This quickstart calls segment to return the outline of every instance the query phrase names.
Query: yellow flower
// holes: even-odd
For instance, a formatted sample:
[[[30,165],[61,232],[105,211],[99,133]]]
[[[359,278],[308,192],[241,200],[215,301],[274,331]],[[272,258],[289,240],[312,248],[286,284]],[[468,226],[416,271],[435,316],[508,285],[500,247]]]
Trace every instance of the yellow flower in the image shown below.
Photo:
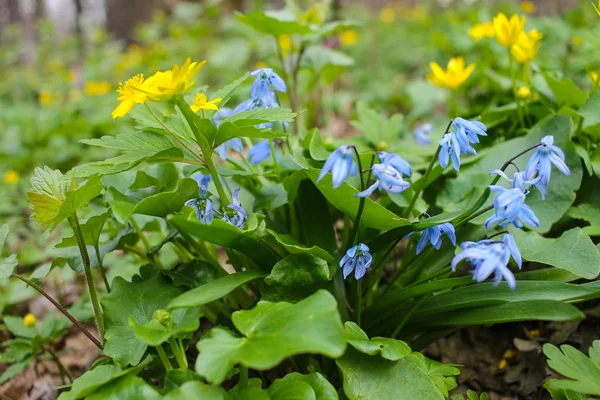
[[[523,1],[521,4],[521,8],[523,11],[524,12],[530,14],[535,12],[536,11],[536,7],[534,3],[531,1]]]
[[[522,32],[516,44],[511,47],[511,53],[515,58],[518,62],[523,63],[530,62],[535,56],[540,46],[539,42],[543,37],[537,30],[533,30],[528,33]]]
[[[203,93],[198,93],[195,98],[191,108],[196,114],[200,110],[213,110],[218,111],[218,106],[215,104],[221,102],[222,98],[217,98],[207,102],[207,98]]]
[[[506,368],[508,364],[507,360],[506,359],[502,359],[498,366],[498,370],[499,369],[501,370]]]
[[[595,86],[599,85],[600,81],[600,74],[596,71],[593,71],[589,72],[588,76],[590,80],[593,84]]]
[[[268,68],[268,65],[265,63],[261,61],[257,61],[254,65],[254,70],[265,68]]]
[[[318,25],[322,24],[325,20],[327,8],[327,2],[323,2],[320,4],[316,2],[312,2],[311,6],[308,9],[301,17],[301,21],[310,24],[314,24]]]
[[[36,322],[37,322],[36,318],[33,314],[29,313],[24,317],[23,322],[25,327],[31,327],[35,326]]]
[[[493,24],[495,29],[497,42],[502,45],[509,48],[518,42],[520,36],[523,31],[526,18],[524,16],[520,17],[515,14],[509,20],[504,13],[499,13],[493,20]]]
[[[396,13],[392,7],[385,7],[381,10],[380,15],[380,20],[384,23],[392,23],[395,21],[396,17]]]
[[[595,10],[598,14],[599,16],[600,14],[600,0],[599,0],[598,5],[597,7],[593,1],[592,4]]]
[[[530,98],[532,93],[531,92],[530,88],[526,86],[519,87],[516,93],[518,98],[525,100]]]
[[[53,102],[53,96],[51,92],[46,90],[44,90],[39,93],[38,98],[39,103],[43,106],[47,106]]]
[[[357,43],[358,39],[358,32],[357,32],[353,30],[348,30],[343,32],[342,32],[339,37],[342,45],[345,46],[351,46]]]
[[[106,81],[102,81],[98,82],[94,81],[87,81],[84,86],[84,91],[87,96],[93,96],[102,95],[110,92],[111,88],[111,83]]]
[[[432,72],[427,78],[430,82],[439,87],[452,89],[456,89],[467,80],[475,68],[475,64],[471,64],[465,68],[464,58],[460,57],[456,58],[453,58],[448,62],[446,71],[443,70],[437,63],[433,62],[430,63],[430,67]]]
[[[13,170],[8,170],[4,176],[3,181],[4,184],[15,184],[19,181],[20,177],[19,173],[18,172]]]
[[[290,35],[279,35],[278,38],[278,45],[280,50],[283,57],[285,57],[291,52],[292,48],[292,40]]]
[[[137,74],[125,82],[125,84],[120,83],[117,91],[121,96],[117,99],[120,103],[114,110],[112,113],[112,118],[114,119],[125,116],[133,107],[136,104],[143,104],[150,100],[156,101],[158,98],[158,94],[154,85],[153,78],[145,80],[143,74]]]
[[[195,76],[202,68],[207,61],[203,61],[199,63],[193,62],[188,57],[182,66],[174,65],[173,69],[164,72],[160,71],[154,74],[149,80],[152,79],[152,82],[159,95],[159,100],[157,101],[168,99],[178,94],[189,90],[195,83]]]
[[[493,23],[487,22],[489,23],[480,23],[475,25],[470,29],[469,29],[468,33],[473,39],[473,40],[477,42],[483,38],[488,37],[494,37],[496,33]]]
[[[571,39],[573,45],[575,46],[579,46],[583,43],[583,39],[581,37],[577,35],[573,35]]]

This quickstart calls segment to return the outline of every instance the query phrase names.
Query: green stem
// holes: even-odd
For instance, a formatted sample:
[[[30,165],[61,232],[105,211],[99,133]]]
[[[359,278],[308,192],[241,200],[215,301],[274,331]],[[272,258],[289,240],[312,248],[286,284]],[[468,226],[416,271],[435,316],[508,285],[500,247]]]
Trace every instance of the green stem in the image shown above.
[[[54,361],[58,368],[63,384],[67,384],[64,378],[65,376],[70,380],[68,381],[73,382],[72,376],[68,370],[62,363],[56,353],[51,349],[47,349],[48,352]]]
[[[181,348],[175,339],[174,337],[170,338],[168,342],[174,355],[178,365],[180,369],[186,369],[188,368],[188,364],[187,359],[185,355],[185,353],[182,353]]]
[[[359,226],[363,211],[366,200],[366,197],[360,197],[359,205],[353,228],[352,233],[349,237],[350,243],[347,247],[349,247],[352,245],[356,245],[357,240],[359,231]],[[359,174],[361,183],[361,192],[365,190],[366,186],[363,175],[361,159],[357,149],[355,146],[351,146],[357,158]],[[373,164],[375,158],[375,154],[373,154],[371,165],[371,169]],[[371,175],[371,170],[369,172],[367,180],[367,184],[370,179]]]
[[[441,146],[438,147],[428,166],[428,167],[423,177],[421,178],[422,182],[416,189],[415,187],[415,192],[405,212],[405,217],[409,217],[423,189],[427,185],[427,181],[441,150]],[[447,132],[449,128],[445,131]]]
[[[145,248],[145,252],[143,252],[143,258],[147,258],[155,264],[161,269],[165,268],[159,258],[155,253],[151,260],[146,253],[152,248],[152,247],[149,241],[145,235],[144,235],[143,231],[139,225],[135,220],[133,215],[129,218],[140,239],[143,243]],[[137,254],[142,256],[139,253]]]
[[[277,155],[273,139],[269,139],[270,146],[272,159],[276,174],[279,179],[280,177],[280,167],[279,163],[277,159]]]
[[[224,210],[227,205],[230,204],[230,200],[225,190],[218,173],[215,165],[212,159],[212,153],[211,149],[206,149],[201,144],[201,149],[205,157],[207,169],[208,169],[212,177],[220,199],[220,207]]]
[[[161,345],[159,345],[155,347],[155,348],[164,367],[167,372],[172,370],[173,369],[172,365],[165,352]]]
[[[521,127],[524,127],[523,116],[519,99],[518,100],[517,91],[516,78],[513,58],[512,57],[510,48],[507,48],[508,52],[509,62],[509,66],[511,77],[513,95],[517,108],[517,110]]]
[[[390,337],[395,339],[397,337],[401,330],[405,325],[408,320],[413,313],[418,310],[423,303],[429,296],[424,296],[416,302],[404,315],[402,319]]]
[[[44,290],[38,285],[32,281],[20,275],[13,273],[11,276],[22,281],[36,290],[48,300],[64,315],[95,345],[100,349],[103,349],[103,345],[73,316],[58,302],[53,298]]]
[[[361,279],[357,280],[357,302],[356,317],[356,321],[357,325],[361,325],[362,304],[362,296]]]
[[[68,218],[75,235],[82,258],[86,280],[96,319],[96,322],[100,337],[103,341],[104,333],[104,322],[102,312],[99,301],[91,268],[89,254],[88,254],[83,235],[77,216],[75,216]]]
[[[96,255],[98,262],[98,267],[108,293],[112,292],[111,291],[109,283],[104,269],[101,255],[99,250],[99,246],[95,243],[94,247]]]
[[[244,366],[245,365],[240,364],[240,369],[239,367],[240,373],[238,388],[243,389],[247,387],[248,385],[248,367]]]
[[[492,204],[472,214],[468,217],[460,222],[461,225],[470,221],[474,219],[488,211],[494,208],[493,204]]]

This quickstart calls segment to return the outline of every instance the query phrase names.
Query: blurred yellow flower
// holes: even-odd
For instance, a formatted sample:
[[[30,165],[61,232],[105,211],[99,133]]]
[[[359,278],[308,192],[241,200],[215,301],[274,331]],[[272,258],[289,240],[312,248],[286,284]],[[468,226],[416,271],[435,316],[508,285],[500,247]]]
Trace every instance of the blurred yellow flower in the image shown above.
[[[11,170],[10,170],[5,173],[3,180],[3,184],[17,184],[20,178],[20,174],[17,171]]]
[[[381,10],[380,15],[380,20],[384,23],[393,23],[396,19],[396,14],[395,10],[391,7],[385,7]]]
[[[598,15],[600,15],[600,0],[599,0],[598,5],[597,7],[593,1],[592,4],[593,6]]]
[[[498,370],[499,369],[501,370],[506,368],[508,364],[507,360],[506,359],[502,359],[498,366]]]
[[[511,53],[518,62],[523,63],[530,62],[535,56],[541,44],[539,43],[543,36],[536,30],[533,30],[528,33],[522,32],[516,44],[511,47]]]
[[[518,98],[521,99],[525,100],[530,98],[532,93],[531,92],[530,88],[526,86],[519,87],[516,93]]]
[[[348,30],[343,32],[342,32],[339,37],[342,45],[345,46],[351,46],[357,43],[358,41],[358,32],[357,32],[353,30]]]
[[[174,65],[173,70],[161,71],[157,72],[149,79],[160,96],[158,101],[168,99],[178,94],[189,90],[195,83],[195,76],[202,68],[207,61],[203,61],[199,63],[193,62],[188,57],[182,66]]]
[[[285,57],[291,52],[292,48],[292,40],[290,35],[279,35],[278,38],[278,45],[282,56]]]
[[[518,352],[514,350],[510,349],[509,349],[504,352],[502,357],[505,359],[511,359],[518,355]]]
[[[600,82],[600,74],[596,71],[593,71],[589,72],[588,76],[590,80],[593,84],[594,86],[598,86]]]
[[[29,313],[24,317],[23,322],[25,327],[31,327],[35,326],[36,322],[37,322],[36,318],[33,314]]]
[[[265,68],[268,68],[268,66],[265,62],[259,61],[257,61],[254,65],[254,70]]]
[[[473,40],[477,42],[483,38],[488,37],[494,37],[496,33],[495,28],[493,23],[487,22],[489,23],[480,23],[475,25],[470,29],[469,29],[468,33],[473,39]]]
[[[314,24],[318,25],[324,23],[327,9],[327,2],[321,2],[321,4],[316,2],[312,2],[311,6],[309,8],[301,17],[301,21],[310,24]]]
[[[575,35],[573,35],[571,39],[573,45],[575,46],[579,46],[583,43],[583,39],[579,36]]]
[[[39,93],[38,98],[39,103],[43,106],[47,106],[53,102],[53,96],[51,92],[46,90],[44,90]]]
[[[119,82],[119,89],[116,90],[121,96],[117,99],[120,103],[114,110],[112,113],[112,118],[114,119],[125,116],[133,107],[136,104],[143,104],[150,100],[158,101],[158,93],[153,81],[153,77],[145,80],[143,74],[137,74],[125,82],[125,84]]]
[[[536,7],[534,3],[531,1],[523,1],[521,4],[521,8],[523,11],[524,12],[530,14],[535,12],[536,11]]]
[[[191,108],[196,114],[200,110],[213,110],[218,111],[217,103],[221,102],[222,98],[217,98],[207,102],[207,98],[203,93],[198,93],[195,98]]]
[[[445,71],[435,62],[430,62],[430,67],[432,72],[427,78],[430,82],[439,87],[452,89],[456,89],[467,80],[475,68],[475,64],[471,64],[465,67],[464,59],[461,56],[456,58],[452,58],[448,63]]]
[[[84,86],[84,93],[88,96],[94,96],[106,94],[110,92],[111,88],[111,83],[106,81],[87,81]]]
[[[497,42],[502,45],[509,48],[518,42],[520,36],[523,31],[526,19],[525,16],[520,17],[515,14],[509,20],[505,14],[499,13],[493,20],[493,24],[495,29]]]

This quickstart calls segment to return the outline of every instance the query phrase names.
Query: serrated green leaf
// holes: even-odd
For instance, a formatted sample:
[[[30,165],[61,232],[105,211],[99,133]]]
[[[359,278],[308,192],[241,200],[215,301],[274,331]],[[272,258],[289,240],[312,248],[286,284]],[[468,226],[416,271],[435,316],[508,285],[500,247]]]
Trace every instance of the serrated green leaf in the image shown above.
[[[62,203],[53,222],[52,228],[54,228],[65,219],[76,216],[78,210],[84,207],[93,199],[99,195],[103,189],[103,185],[101,184],[99,175],[96,175],[89,178],[86,183],[74,190],[67,192],[65,200]]]
[[[67,195],[74,183],[71,174],[63,175],[59,170],[53,170],[48,167],[42,168],[35,168],[33,176],[31,178],[32,191],[27,193],[29,202],[33,209],[33,213],[31,218],[44,228],[48,228],[52,226]]]
[[[226,122],[222,122],[219,126],[216,136],[213,142],[213,147],[217,147],[223,143],[234,138],[242,138],[240,137],[270,139],[279,138],[289,136],[287,133],[275,131],[268,129],[259,129],[253,126],[238,126],[234,123]]]
[[[553,387],[593,395],[600,395],[600,340],[595,340],[592,345],[589,351],[590,357],[586,357],[582,352],[569,345],[563,345],[559,348],[547,342],[543,347],[544,354],[548,357],[548,365],[557,372],[570,379],[558,380],[553,380],[549,381]]]
[[[2,257],[2,252],[5,242],[7,236],[9,232],[9,228],[7,224],[3,224],[0,228],[0,279],[5,279],[11,276],[14,270],[18,264],[17,255],[14,254],[10,255],[6,258]]]
[[[284,35],[304,35],[313,33],[313,30],[309,26],[303,25],[291,18],[287,19],[283,19],[281,15],[276,13],[270,13],[268,14],[263,11],[254,11],[256,12],[246,14],[236,13],[236,18],[240,21],[253,28],[258,32],[268,34],[275,36]]]

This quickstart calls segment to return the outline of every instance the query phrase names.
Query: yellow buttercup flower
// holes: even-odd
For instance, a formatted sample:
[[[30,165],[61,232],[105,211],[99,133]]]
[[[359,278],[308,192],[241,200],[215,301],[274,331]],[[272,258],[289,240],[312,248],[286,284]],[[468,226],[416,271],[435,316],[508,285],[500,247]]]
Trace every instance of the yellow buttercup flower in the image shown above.
[[[531,92],[530,88],[526,86],[522,86],[517,90],[516,94],[518,98],[525,100],[530,98],[532,93]]]
[[[3,180],[3,184],[15,184],[19,181],[20,177],[20,176],[18,172],[13,170],[10,170],[5,173]]]
[[[456,89],[467,80],[475,68],[475,64],[471,64],[465,67],[464,59],[461,56],[456,58],[452,58],[448,63],[445,71],[435,62],[430,62],[430,67],[432,72],[427,78],[430,82],[439,87],[451,89]]]
[[[178,94],[189,90],[195,83],[195,76],[202,68],[207,61],[203,61],[199,63],[193,62],[188,57],[182,66],[176,65],[170,70],[164,72],[160,71],[156,73],[151,77],[154,87],[157,91],[159,96],[159,101],[171,98]]]
[[[499,13],[493,20],[493,24],[495,29],[497,42],[502,45],[509,48],[518,42],[520,36],[524,29],[525,21],[526,20],[525,16],[520,17],[515,14],[509,20],[505,14]]]
[[[593,84],[594,86],[598,86],[600,83],[600,74],[596,71],[593,71],[589,72],[588,76],[590,80]]]
[[[521,8],[523,11],[524,12],[530,14],[535,12],[536,11],[536,7],[534,3],[531,1],[523,1],[521,4]]]
[[[98,82],[94,81],[87,81],[84,86],[84,93],[88,96],[96,96],[106,94],[110,92],[111,88],[111,83],[106,81],[102,81]]]
[[[36,318],[33,314],[29,313],[24,317],[23,322],[25,327],[31,327],[35,326],[36,322],[37,322]]]
[[[380,20],[384,23],[393,23],[396,19],[396,14],[395,10],[391,7],[385,7],[381,10],[380,15]]]
[[[349,30],[342,32],[340,35],[340,40],[342,45],[345,46],[351,46],[357,43],[358,41],[358,32],[357,32],[353,30]]]
[[[489,23],[480,23],[475,25],[470,29],[469,29],[468,33],[473,39],[473,40],[477,42],[483,38],[488,37],[494,37],[496,33],[495,27],[494,27],[493,23],[487,22]]]
[[[38,98],[39,103],[43,106],[47,106],[53,102],[53,96],[51,92],[46,90],[44,90],[39,93]]]
[[[217,98],[207,102],[207,98],[203,93],[198,93],[195,98],[191,108],[195,114],[200,110],[211,110],[218,111],[217,103],[221,102],[222,98]]]
[[[292,48],[292,40],[290,35],[279,35],[278,38],[278,45],[282,56],[285,57],[291,52]]]
[[[117,92],[121,95],[117,100],[121,103],[114,110],[112,113],[112,118],[114,119],[125,116],[133,107],[136,104],[143,104],[150,100],[158,101],[158,93],[153,81],[153,77],[145,80],[143,74],[138,74],[124,82],[126,84],[120,83]]]
[[[543,36],[536,30],[533,30],[528,33],[522,32],[516,44],[511,47],[511,53],[518,62],[522,63],[526,63],[531,61],[535,56],[541,44],[539,43]]]

